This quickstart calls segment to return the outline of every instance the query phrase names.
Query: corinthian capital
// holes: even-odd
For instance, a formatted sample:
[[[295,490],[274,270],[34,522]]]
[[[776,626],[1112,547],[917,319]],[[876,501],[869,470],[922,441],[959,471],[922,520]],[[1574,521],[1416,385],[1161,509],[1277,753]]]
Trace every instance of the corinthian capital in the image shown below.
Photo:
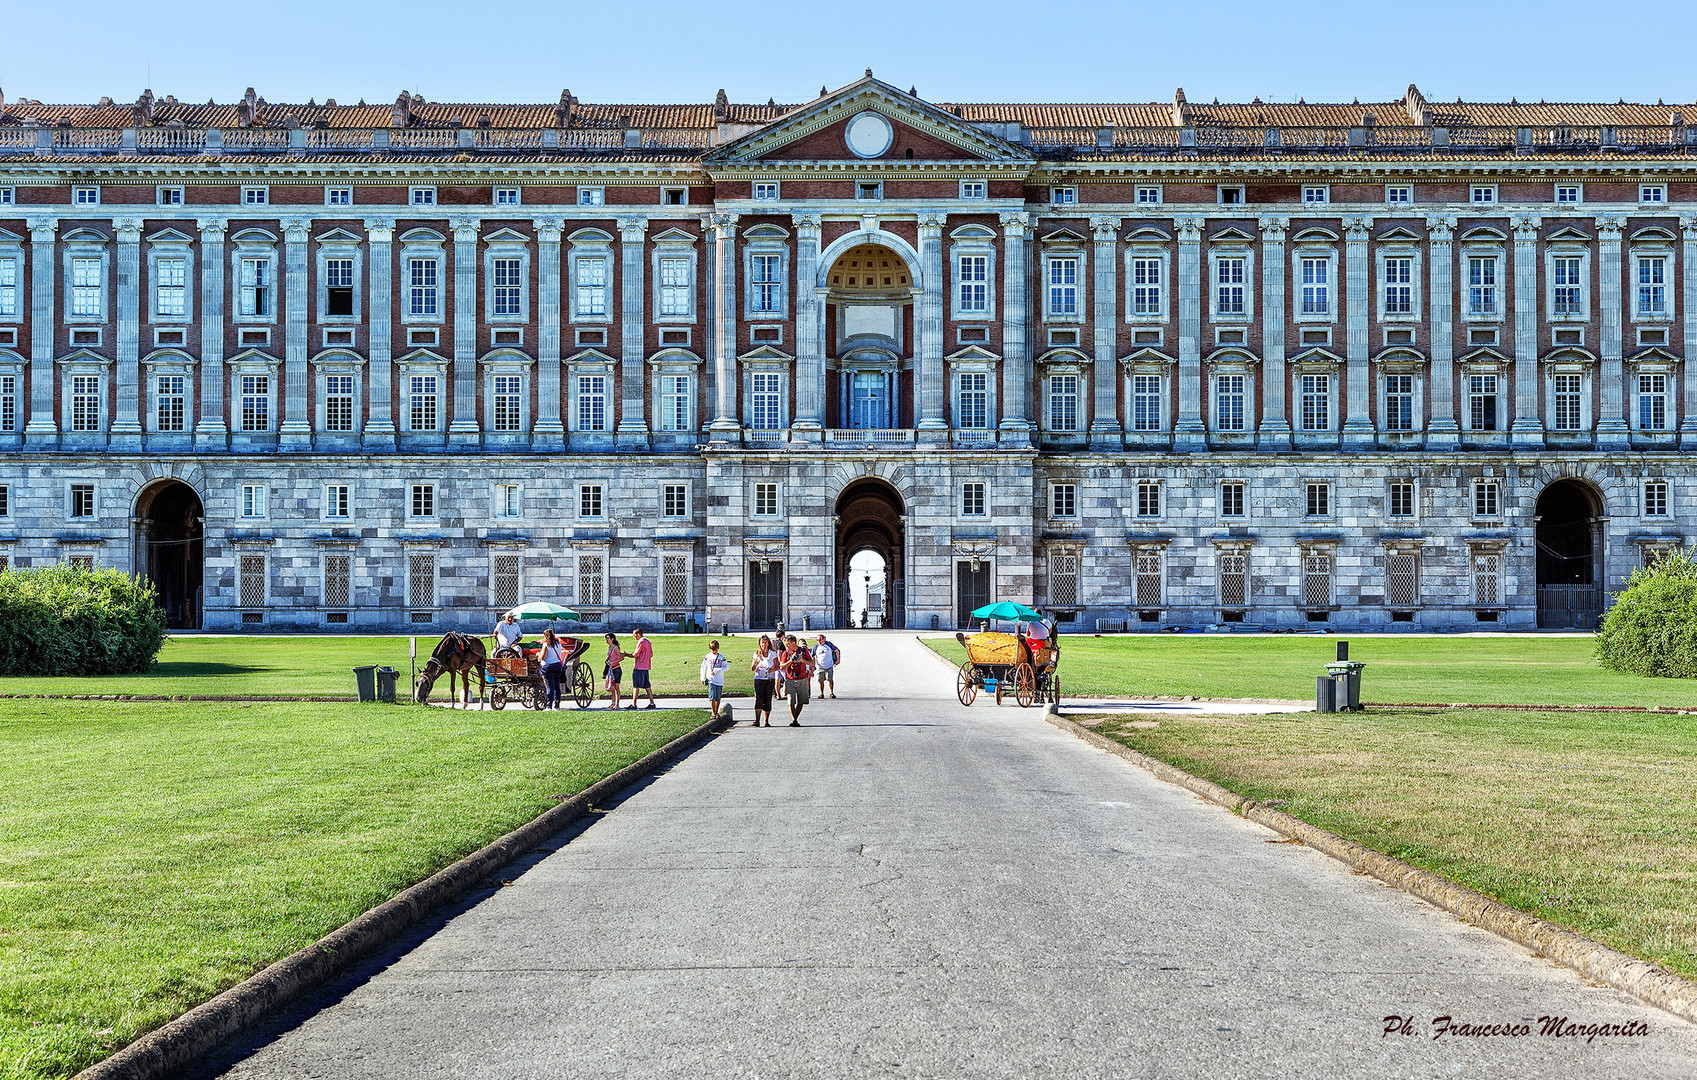
[[[1360,243],[1367,241],[1370,237],[1373,220],[1371,217],[1352,217],[1343,219],[1343,225],[1347,241]]]
[[[1178,240],[1182,243],[1199,243],[1206,219],[1199,217],[1179,217],[1174,220],[1174,225]]]
[[[44,244],[51,244],[55,240],[59,224],[58,219],[39,219],[30,223],[31,243]]]
[[[564,218],[536,218],[533,222],[538,240],[543,243],[560,243],[563,235],[564,225]]]
[[[920,231],[922,236],[929,234],[934,237],[939,236],[946,223],[946,215],[934,213],[921,213],[917,219]]]
[[[1596,218],[1596,226],[1601,240],[1618,242],[1625,225],[1625,219],[1618,215],[1601,215]]]
[[[1679,219],[1683,239],[1688,242],[1697,241],[1697,216],[1684,216]]]
[[[113,221],[117,242],[130,244],[139,243],[143,226],[142,218],[120,218]]]
[[[394,219],[382,218],[369,218],[364,220],[363,225],[371,243],[392,243],[394,238],[395,224]]]
[[[726,212],[715,212],[704,217],[704,223],[718,241],[729,241],[734,240],[739,215]]]
[[[799,236],[806,238],[818,239],[822,226],[822,216],[817,213],[806,213],[804,214],[792,214],[792,222]]]
[[[1116,240],[1116,235],[1121,219],[1117,217],[1097,216],[1090,219],[1091,228],[1094,241],[1098,243],[1110,243]]]
[[[1538,216],[1515,216],[1510,219],[1511,228],[1516,242],[1533,242],[1537,240],[1542,218]]]
[[[306,242],[310,234],[309,223],[300,219],[295,219],[282,222],[282,229],[286,243],[296,244]]]
[[[1282,242],[1286,237],[1289,225],[1289,219],[1282,217],[1262,217],[1258,223],[1264,242]]]
[[[476,218],[463,217],[451,219],[450,226],[455,244],[468,243],[475,243],[479,235],[479,222]]]
[[[621,242],[629,244],[634,243],[641,243],[645,239],[649,221],[645,218],[628,217],[617,219],[617,226],[619,230]]]
[[[1031,214],[1023,212],[1002,213],[999,218],[1000,223],[1006,235],[1011,238],[1015,236],[1024,236],[1031,227]]]
[[[1449,243],[1453,238],[1458,219],[1452,215],[1434,215],[1426,219],[1429,239],[1434,242]]]

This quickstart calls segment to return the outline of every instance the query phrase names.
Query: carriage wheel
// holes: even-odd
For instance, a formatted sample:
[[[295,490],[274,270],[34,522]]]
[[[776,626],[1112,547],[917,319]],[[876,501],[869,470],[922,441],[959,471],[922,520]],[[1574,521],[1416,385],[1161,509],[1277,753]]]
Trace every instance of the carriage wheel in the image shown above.
[[[957,695],[963,706],[971,706],[977,695],[978,687],[972,662],[968,661],[961,664],[957,681]]]
[[[1058,676],[1052,677],[1051,688],[1051,702],[1058,708],[1061,703],[1061,684]]]
[[[993,671],[996,682],[996,701],[998,705],[1002,704],[1005,690],[1011,670],[1005,667],[996,667]]]
[[[1034,702],[1036,695],[1036,683],[1035,674],[1030,664],[1022,662],[1014,669],[1013,676],[1015,684],[1015,697],[1018,704],[1022,707],[1028,707]]]
[[[510,646],[501,646],[495,650],[492,657],[496,659],[511,658],[516,658],[520,656],[519,651]]]
[[[573,694],[574,701],[579,709],[587,709],[592,704],[595,694],[594,684],[588,666],[580,661],[574,665],[572,678]]]
[[[529,688],[528,702],[531,708],[539,711],[545,708],[547,694],[545,685],[533,683]]]
[[[489,698],[492,709],[499,711],[504,709],[508,701],[507,691],[504,686],[497,685],[491,689]]]

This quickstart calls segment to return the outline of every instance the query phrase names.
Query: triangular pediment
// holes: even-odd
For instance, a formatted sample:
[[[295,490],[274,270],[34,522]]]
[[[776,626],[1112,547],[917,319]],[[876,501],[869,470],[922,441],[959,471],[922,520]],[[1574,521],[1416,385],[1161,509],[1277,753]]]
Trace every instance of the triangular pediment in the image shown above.
[[[983,362],[988,363],[1000,361],[1000,356],[974,344],[945,357],[945,361],[950,363],[975,362]]]
[[[1252,242],[1254,238],[1248,233],[1241,229],[1234,227],[1227,227],[1210,235],[1209,240],[1214,243],[1227,242],[1245,243]]]
[[[357,244],[361,242],[362,238],[349,230],[337,227],[320,234],[314,238],[318,244]]]
[[[148,242],[156,244],[187,244],[193,242],[193,238],[187,234],[169,227],[145,236]]]
[[[738,356],[739,363],[787,363],[795,359],[791,355],[770,346],[762,345]]]
[[[798,108],[704,156],[704,164],[710,170],[765,159],[820,161],[829,160],[873,163],[912,160],[970,160],[1019,162],[1032,160],[1029,152],[870,75]]]
[[[1588,234],[1573,226],[1565,226],[1546,236],[1546,242],[1588,242],[1591,238]]]
[[[683,243],[692,244],[699,240],[697,236],[682,229],[674,227],[666,229],[651,238],[654,243]],[[777,228],[774,226],[764,226],[760,228]]]
[[[1402,226],[1391,227],[1376,238],[1380,242],[1416,242],[1420,240],[1420,236],[1412,230]]]
[[[529,242],[529,237],[513,229],[502,227],[482,237],[483,242],[487,244],[514,243],[524,244]]]
[[[1069,228],[1061,227],[1042,234],[1040,238],[1041,242],[1048,243],[1062,242],[1067,243],[1081,243],[1087,240],[1085,236]]]

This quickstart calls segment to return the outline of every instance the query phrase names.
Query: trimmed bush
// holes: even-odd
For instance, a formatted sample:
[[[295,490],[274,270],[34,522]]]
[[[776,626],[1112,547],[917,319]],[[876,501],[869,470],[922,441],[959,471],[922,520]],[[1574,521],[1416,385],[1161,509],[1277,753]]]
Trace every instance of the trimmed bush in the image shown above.
[[[150,585],[113,568],[89,569],[60,564],[0,572],[0,675],[92,675],[144,673],[153,665],[164,640],[165,616]]]
[[[1636,570],[1604,620],[1597,638],[1597,657],[1605,668],[1636,675],[1689,678],[1697,677],[1697,561],[1691,552],[1675,551],[1656,561],[1650,568]]]

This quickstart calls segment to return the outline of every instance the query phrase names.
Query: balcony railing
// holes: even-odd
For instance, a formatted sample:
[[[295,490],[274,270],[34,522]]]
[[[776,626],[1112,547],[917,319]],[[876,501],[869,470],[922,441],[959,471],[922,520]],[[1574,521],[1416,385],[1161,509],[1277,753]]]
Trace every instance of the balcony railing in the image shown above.
[[[975,447],[994,446],[997,440],[997,432],[993,429],[959,429],[952,432],[952,443],[958,447]]]
[[[833,445],[872,447],[905,447],[914,445],[916,435],[912,430],[896,429],[868,429],[828,429],[825,434],[825,443]]]

